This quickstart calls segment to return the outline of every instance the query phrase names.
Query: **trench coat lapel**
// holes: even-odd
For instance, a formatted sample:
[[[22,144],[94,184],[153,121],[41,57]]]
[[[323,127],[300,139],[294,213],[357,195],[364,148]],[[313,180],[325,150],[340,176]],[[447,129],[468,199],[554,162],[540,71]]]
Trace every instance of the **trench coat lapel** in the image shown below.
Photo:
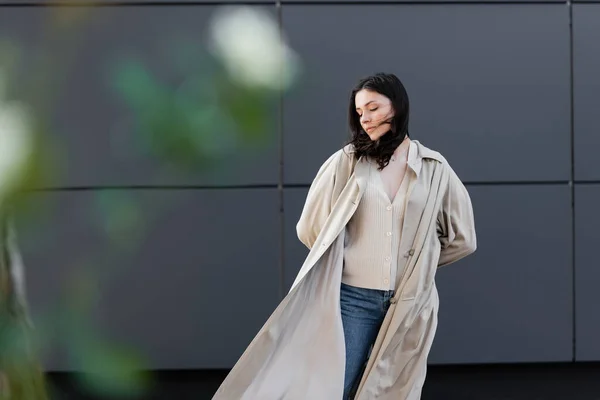
[[[425,178],[421,172],[422,164],[422,155],[417,142],[410,144],[416,146],[410,150],[417,152],[416,156],[410,157],[408,166],[416,176],[415,182],[409,189],[404,215],[403,225],[401,235],[402,238],[399,249],[399,260],[404,260],[409,257],[414,253],[413,246],[413,240],[410,238],[414,238],[417,231],[423,210],[423,200],[427,193],[427,186],[424,180]],[[400,284],[403,274],[400,274],[396,283],[396,288]]]
[[[447,180],[447,175],[443,168],[436,168],[432,176],[423,173],[415,184],[407,205],[405,223],[402,236],[401,250],[405,256],[406,264],[397,287],[397,291],[391,302],[389,310],[382,324],[357,392],[357,400],[369,399],[368,394],[364,392],[366,385],[375,383],[377,374],[373,374],[375,368],[386,370],[387,366],[383,364],[376,368],[377,361],[381,359],[382,353],[390,343],[402,330],[400,326],[405,323],[404,319],[409,315],[405,312],[396,313],[396,307],[406,308],[406,302],[415,299],[417,295],[415,288],[407,288],[405,285],[413,273],[420,253],[423,249],[425,242],[430,230],[434,225],[432,220],[435,216],[434,210],[438,207],[441,200],[440,191],[444,190]]]
[[[402,292],[404,283],[414,267],[413,258],[420,250],[430,224],[429,223],[433,215],[433,208],[436,202],[440,175],[442,169],[438,168],[432,177],[425,174],[421,174],[415,184],[410,194],[407,202],[399,252],[400,259],[404,259],[406,263],[400,276],[396,286],[398,288],[397,292]],[[403,293],[403,300],[407,299],[407,293]]]
[[[356,164],[350,176],[336,188],[333,190],[337,192],[334,198],[351,199],[341,204],[337,204],[332,205],[332,211],[324,225],[322,232],[317,239],[313,247],[306,258],[296,278],[289,291],[291,293],[307,275],[319,260],[331,246],[340,235],[349,221],[353,216],[364,193],[369,172],[369,168],[365,161],[361,158]]]

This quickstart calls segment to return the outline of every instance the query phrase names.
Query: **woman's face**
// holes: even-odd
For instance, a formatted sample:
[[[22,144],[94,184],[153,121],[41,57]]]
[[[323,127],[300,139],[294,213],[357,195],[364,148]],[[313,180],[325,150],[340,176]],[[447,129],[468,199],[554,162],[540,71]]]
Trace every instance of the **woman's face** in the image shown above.
[[[394,115],[394,111],[390,100],[385,96],[374,91],[363,89],[356,93],[355,100],[355,107],[360,119],[360,124],[372,141],[376,141],[389,131],[390,127],[390,120]]]

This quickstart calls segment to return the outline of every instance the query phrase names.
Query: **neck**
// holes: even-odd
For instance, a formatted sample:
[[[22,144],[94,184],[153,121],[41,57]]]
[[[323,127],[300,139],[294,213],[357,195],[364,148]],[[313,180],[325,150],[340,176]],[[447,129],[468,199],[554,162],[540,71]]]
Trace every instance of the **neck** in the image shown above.
[[[394,158],[398,158],[402,156],[407,154],[410,144],[410,140],[408,136],[400,143],[400,144],[396,149],[392,155]]]

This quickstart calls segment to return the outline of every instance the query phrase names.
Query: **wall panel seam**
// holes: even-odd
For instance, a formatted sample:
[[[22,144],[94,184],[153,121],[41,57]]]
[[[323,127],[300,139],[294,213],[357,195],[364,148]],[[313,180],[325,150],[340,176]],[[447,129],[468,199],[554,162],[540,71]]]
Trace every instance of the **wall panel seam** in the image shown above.
[[[108,0],[104,1],[88,1],[84,0],[76,1],[71,0],[65,1],[57,1],[53,0],[43,1],[38,0],[29,2],[25,0],[21,2],[17,1],[12,1],[0,2],[0,7],[12,8],[37,7],[85,7],[90,8],[113,7],[139,7],[150,6],[154,7],[159,6],[173,7],[184,6],[208,6],[231,5],[237,5],[276,6],[276,1],[188,1],[175,1],[171,2],[167,1],[112,1]]]
[[[282,191],[286,189],[309,188],[311,183],[289,184],[258,184],[236,185],[224,185],[220,186],[208,185],[104,185],[82,186],[65,186],[45,187],[30,189],[25,193],[46,192],[77,191],[112,190],[246,190],[268,190],[276,189]],[[574,181],[566,181],[462,181],[467,186],[568,186],[600,185],[600,180]]]
[[[179,6],[208,6],[231,5],[267,5],[271,6],[286,5],[308,5],[312,6],[351,5],[362,5],[366,6],[387,5],[426,5],[430,6],[441,5],[528,5],[568,4],[564,1],[554,0],[526,1],[511,0],[488,1],[404,1],[400,0],[396,1],[320,1],[296,1],[292,0],[280,2],[268,1],[171,1],[142,1],[138,2],[134,1],[88,1],[84,0],[78,1],[57,1],[53,0],[43,1],[38,0],[29,2],[25,1],[21,2],[13,1],[0,2],[0,7],[105,7],[134,6],[138,7],[149,6],[155,7],[160,6],[174,7]],[[600,1],[581,2],[584,3],[600,3]]]
[[[541,1],[509,1],[505,0],[493,1],[456,1],[452,0],[444,1],[404,1],[400,0],[396,1],[392,0],[388,1],[319,1],[290,0],[281,2],[284,5],[300,5],[321,6],[344,5],[362,5],[366,6],[385,5],[411,5],[432,6],[441,5],[445,6],[452,5],[489,5],[493,6],[502,5],[566,5],[566,1],[539,0]]]
[[[278,187],[280,207],[279,206],[280,234],[280,254],[279,271],[280,275],[279,286],[279,298],[283,299],[285,291],[285,225],[284,186],[284,158],[285,154],[284,147],[284,136],[283,131],[284,127],[283,114],[283,90],[279,90],[278,108],[279,114],[278,118],[279,130],[279,178]],[[281,2],[277,1],[276,6],[277,16],[280,38],[284,36],[282,17]],[[283,89],[283,75],[284,66],[282,53],[279,54],[280,76],[280,88]]]
[[[575,142],[574,133],[574,60],[573,15],[572,5],[569,0],[568,4],[569,34],[569,68],[570,72],[569,76],[570,98],[570,156],[571,166],[570,170],[571,218],[571,275],[572,283],[571,287],[572,305],[572,361],[575,362],[577,358],[576,355],[577,344],[576,335],[577,330],[576,325],[577,320],[576,316],[577,312],[576,293],[576,246],[575,195],[575,151],[574,146]]]

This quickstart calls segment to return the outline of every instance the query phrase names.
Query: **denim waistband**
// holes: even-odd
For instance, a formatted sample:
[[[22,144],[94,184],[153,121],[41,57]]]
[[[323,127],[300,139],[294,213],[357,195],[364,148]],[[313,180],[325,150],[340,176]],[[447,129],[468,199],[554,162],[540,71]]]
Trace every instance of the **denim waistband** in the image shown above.
[[[347,292],[351,292],[362,297],[366,299],[370,299],[375,301],[380,300],[384,301],[388,301],[394,296],[395,290],[383,290],[368,288],[364,288],[348,285],[344,283],[341,283],[342,289]]]

